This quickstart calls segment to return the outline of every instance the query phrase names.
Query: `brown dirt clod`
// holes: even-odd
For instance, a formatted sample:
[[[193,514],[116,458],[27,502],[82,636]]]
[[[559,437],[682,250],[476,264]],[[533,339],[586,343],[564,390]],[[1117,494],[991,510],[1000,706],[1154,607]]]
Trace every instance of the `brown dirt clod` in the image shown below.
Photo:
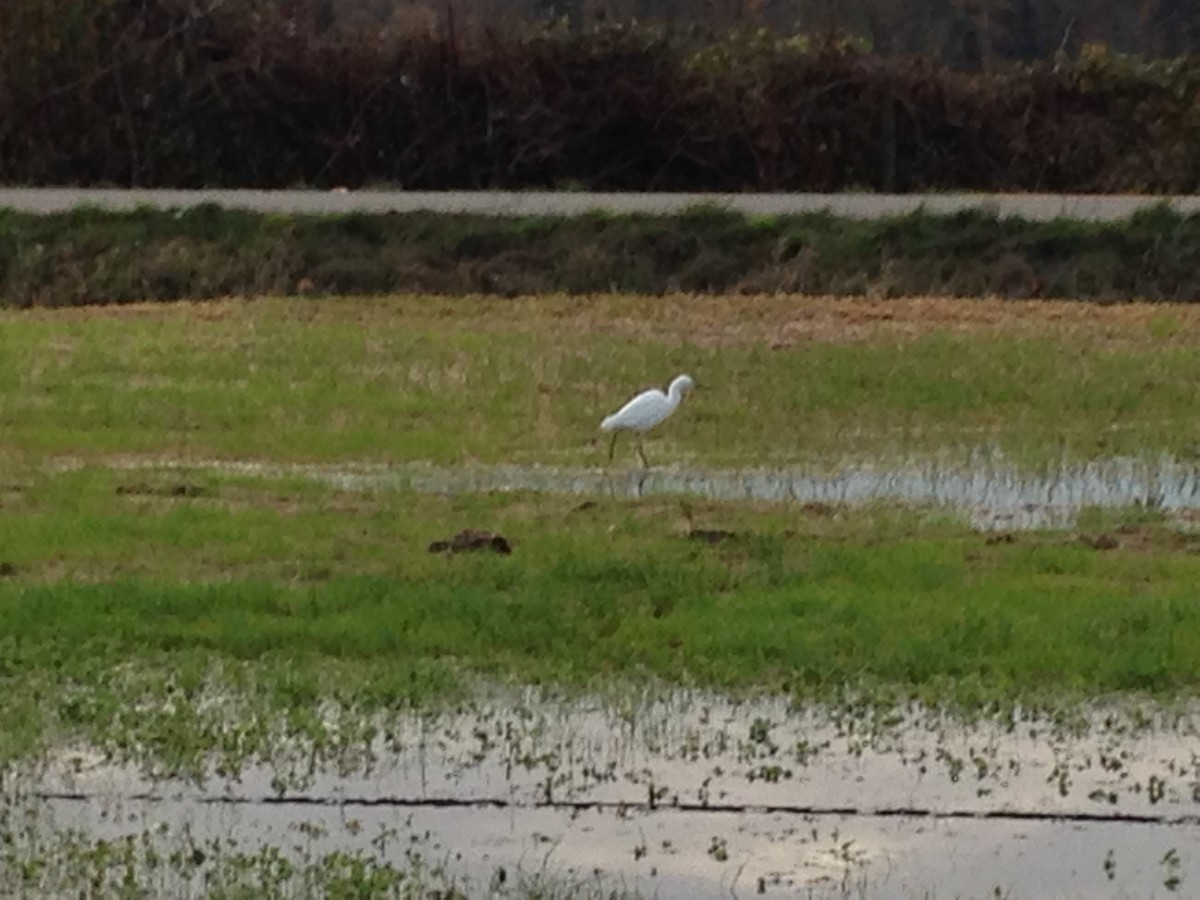
[[[451,538],[432,542],[429,546],[429,552],[433,553],[444,552],[454,553],[484,549],[489,549],[502,555],[509,555],[512,551],[511,543],[504,536],[487,531],[471,529],[465,529]]]

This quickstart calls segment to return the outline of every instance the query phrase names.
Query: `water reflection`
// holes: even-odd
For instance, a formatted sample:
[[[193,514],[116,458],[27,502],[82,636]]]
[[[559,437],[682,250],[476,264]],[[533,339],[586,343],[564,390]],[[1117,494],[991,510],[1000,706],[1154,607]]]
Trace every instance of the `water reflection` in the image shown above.
[[[853,708],[798,708],[779,696],[740,701],[699,692],[557,699],[532,690],[522,696],[498,697],[442,713],[388,715],[359,763],[316,769],[291,788],[290,764],[310,757],[302,746],[271,765],[250,764],[201,784],[153,779],[92,747],[52,753],[33,771],[6,773],[10,802],[30,826],[15,837],[16,859],[29,859],[67,830],[115,843],[148,830],[161,858],[172,857],[172,839],[201,842],[207,848],[229,838],[243,851],[273,846],[298,854],[360,852],[403,866],[412,847],[432,859],[450,859],[454,872],[484,896],[497,871],[546,870],[575,880],[599,877],[660,897],[774,896],[991,896],[993,887],[1017,896],[1150,896],[1170,878],[1188,886],[1200,879],[1200,795],[1194,705],[1167,712],[1131,704],[1100,706],[1064,722],[1018,710],[1011,719],[966,722],[919,706],[879,713]]]

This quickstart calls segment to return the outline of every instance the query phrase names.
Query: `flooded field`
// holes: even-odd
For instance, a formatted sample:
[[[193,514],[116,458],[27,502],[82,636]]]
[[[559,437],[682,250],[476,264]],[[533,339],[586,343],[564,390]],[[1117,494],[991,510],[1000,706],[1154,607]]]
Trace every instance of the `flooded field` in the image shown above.
[[[206,772],[194,779],[163,769],[155,747],[117,736],[111,745],[61,746],[0,770],[0,895],[57,897],[81,891],[132,896],[641,896],[695,898],[762,895],[866,898],[1188,896],[1200,877],[1200,708],[1186,695],[1174,706],[1128,699],[1060,709],[994,707],[970,720],[914,704],[900,709],[849,702],[795,706],[784,696],[744,699],[674,688],[567,697],[540,690],[505,692],[493,687],[453,710],[373,714],[364,721],[330,703],[290,709],[345,740],[306,741],[284,729],[262,758],[225,760],[217,734]],[[1136,509],[1189,527],[1200,507],[1200,480],[1192,463],[1165,455],[1023,469],[983,450],[929,459],[773,470],[693,470],[671,465],[644,470],[541,466],[317,465],[127,458],[109,461],[112,469],[308,479],[346,491],[450,494],[519,491],[620,498],[668,496],[853,507],[883,501],[945,509],[984,531],[1069,527],[1088,509]],[[1153,610],[1093,631],[1098,640],[1123,640],[1124,629],[1159,620]],[[933,586],[969,591],[967,577],[950,568],[930,570]],[[304,607],[289,603],[270,608],[259,623],[292,620]],[[188,503],[193,494],[174,485],[153,502]],[[1077,590],[1073,569],[1037,584]],[[964,614],[957,646],[988,647],[968,640],[975,620]],[[246,708],[229,709],[229,732],[245,726]],[[965,671],[952,648],[936,671]],[[104,496],[142,496],[122,483]],[[980,662],[983,681],[1006,675]],[[863,633],[863,605],[849,622]],[[891,609],[894,571],[885,586]]]
[[[826,503],[851,506],[884,501],[940,507],[966,517],[974,527],[986,530],[1014,530],[1070,527],[1083,509],[1143,507],[1187,525],[1200,511],[1200,466],[1171,457],[1115,458],[1079,463],[1067,462],[1033,471],[1016,467],[991,450],[982,450],[912,460],[864,462],[818,468],[695,470],[673,465],[643,469],[522,465],[443,467],[420,463],[394,466],[350,465],[293,465],[238,461],[116,460],[116,468],[189,470],[269,477],[304,477],[349,490],[407,489],[438,493],[521,491],[632,498],[667,495],[725,501]]]
[[[738,702],[702,693],[555,700],[532,691],[442,713],[381,719],[375,737],[333,765],[317,764],[301,745],[238,772],[191,781],[156,778],[95,748],[65,748],[4,773],[6,840],[12,857],[37,862],[43,886],[95,856],[96,841],[118,849],[116,875],[138,868],[138,878],[164,891],[199,882],[226,857],[286,859],[293,868],[338,854],[425,873],[470,895],[503,895],[540,876],[584,894],[621,889],[649,896],[1088,897],[1185,895],[1200,875],[1200,751],[1195,710],[1111,705],[1073,716],[1017,714],[969,722],[916,707],[889,712],[827,707],[797,709],[781,698]]]

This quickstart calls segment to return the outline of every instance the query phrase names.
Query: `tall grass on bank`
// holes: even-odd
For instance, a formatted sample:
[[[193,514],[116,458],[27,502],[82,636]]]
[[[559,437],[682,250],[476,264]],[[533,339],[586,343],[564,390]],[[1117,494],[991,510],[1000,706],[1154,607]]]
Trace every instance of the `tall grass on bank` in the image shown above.
[[[920,213],[875,221],[840,219],[827,214],[754,218],[702,207],[677,217],[587,215],[577,218],[497,218],[426,213],[397,215],[279,216],[203,207],[186,210],[112,213],[83,209],[47,217],[0,210],[0,306],[61,306],[250,295],[311,295],[413,292],[498,295],[617,292],[657,295],[667,292],[730,293],[796,293],[891,297],[915,295],[1041,297],[1070,299],[1194,301],[1200,293],[1200,219],[1157,207],[1116,223],[1030,222],[972,211],[946,216]]]

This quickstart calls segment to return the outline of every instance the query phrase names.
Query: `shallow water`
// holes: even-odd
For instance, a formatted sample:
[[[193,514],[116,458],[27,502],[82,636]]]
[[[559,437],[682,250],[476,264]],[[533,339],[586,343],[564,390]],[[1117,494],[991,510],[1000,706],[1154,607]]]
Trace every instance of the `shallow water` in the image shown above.
[[[1062,462],[1036,472],[1019,468],[992,451],[979,450],[968,454],[894,462],[858,462],[825,469],[805,468],[707,470],[670,467],[643,470],[515,465],[449,467],[418,463],[393,466],[335,465],[287,465],[242,461],[126,461],[113,464],[122,468],[171,468],[266,476],[305,477],[348,490],[372,491],[404,488],[435,493],[519,491],[635,498],[651,496],[691,496],[708,499],[795,503],[816,502],[852,506],[884,501],[935,506],[963,515],[979,529],[1006,530],[1070,527],[1083,509],[1141,506],[1183,523],[1200,513],[1200,467],[1168,456],[1105,459],[1086,463]]]
[[[1172,716],[1133,708],[1101,707],[1066,725],[1031,715],[969,723],[917,708],[881,715],[837,708],[794,709],[782,698],[737,702],[710,695],[684,692],[615,701],[590,698],[557,701],[529,693],[434,716],[405,715],[383,722],[386,731],[342,771],[304,771],[304,752],[201,784],[150,778],[134,767],[108,761],[93,748],[61,749],[34,769],[8,773],[9,797],[44,836],[70,827],[97,838],[154,832],[162,842],[186,832],[192,841],[235,841],[241,848],[270,844],[300,855],[352,849],[401,864],[415,847],[473,885],[489,885],[499,871],[550,871],[582,881],[622,884],[666,898],[814,892],[816,896],[985,896],[996,887],[1012,896],[1165,896],[1168,880],[1194,886],[1200,878],[1200,752],[1195,709]]]
[[[611,810],[411,808],[399,811],[384,807],[198,806],[189,803],[129,801],[112,805],[48,803],[42,819],[110,838],[170,823],[158,839],[169,847],[169,837],[187,831],[189,839],[205,846],[220,841],[245,850],[264,845],[284,848],[289,856],[312,858],[332,851],[357,852],[402,866],[414,848],[427,860],[444,865],[471,897],[480,896],[499,874],[548,873],[565,883],[625,888],[662,899],[781,896],[900,898],[923,897],[1169,897],[1168,882],[1181,897],[1200,879],[1196,853],[1200,829],[1096,823],[907,819],[841,815],[819,818],[755,812],[701,816],[677,811]],[[179,889],[180,880],[163,879],[164,887]]]

